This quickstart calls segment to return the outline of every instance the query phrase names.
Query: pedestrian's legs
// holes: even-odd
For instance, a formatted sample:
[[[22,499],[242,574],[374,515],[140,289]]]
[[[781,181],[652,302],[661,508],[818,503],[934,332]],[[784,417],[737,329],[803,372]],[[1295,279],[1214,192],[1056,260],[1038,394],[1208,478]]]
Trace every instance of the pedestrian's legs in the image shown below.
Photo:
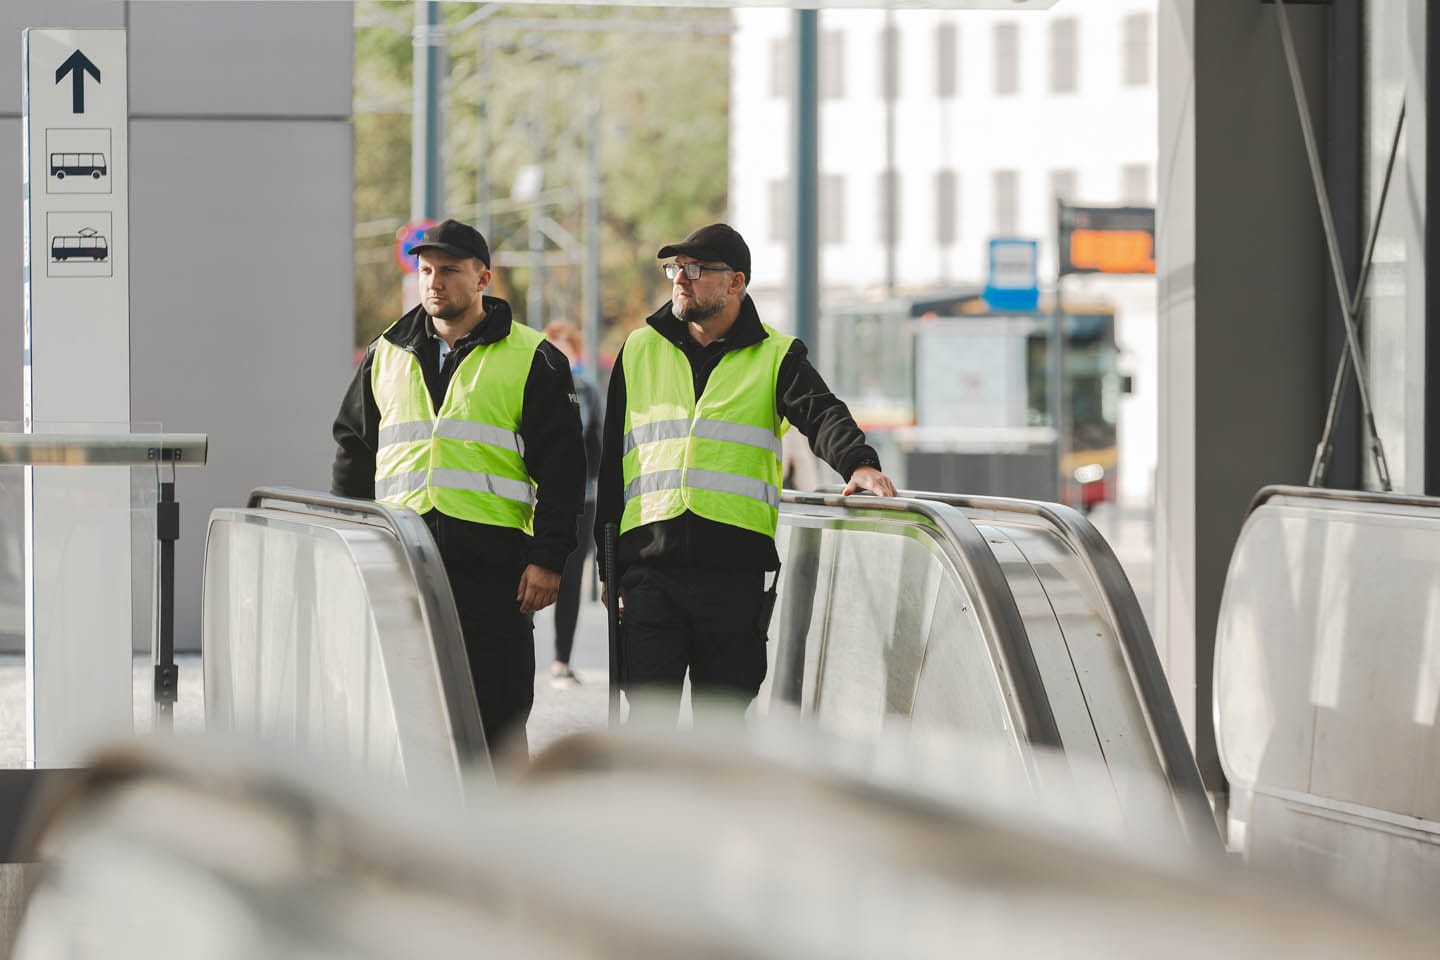
[[[694,632],[690,671],[692,694],[697,704],[696,725],[704,722],[706,704],[718,712],[743,715],[744,710],[757,694],[767,674],[766,634],[760,620],[764,589],[764,574],[759,571],[732,572],[687,571],[686,598]]]
[[[593,544],[592,530],[595,522],[596,508],[594,500],[585,502],[584,515],[580,518],[579,546],[567,556],[554,609],[555,639],[555,659],[557,663],[568,664],[571,658],[575,631],[578,618],[585,560]]]
[[[624,572],[622,579],[624,594],[623,644],[627,670],[626,692],[630,699],[632,721],[640,719],[673,725],[676,721],[691,644],[691,626],[675,595],[675,587],[671,575],[647,566],[634,566]]]
[[[486,741],[492,751],[504,743],[518,739],[520,747],[528,749],[525,728],[533,701],[535,665],[532,616],[521,613],[515,596],[522,567],[512,564],[492,566],[473,561],[447,565],[460,620]]]

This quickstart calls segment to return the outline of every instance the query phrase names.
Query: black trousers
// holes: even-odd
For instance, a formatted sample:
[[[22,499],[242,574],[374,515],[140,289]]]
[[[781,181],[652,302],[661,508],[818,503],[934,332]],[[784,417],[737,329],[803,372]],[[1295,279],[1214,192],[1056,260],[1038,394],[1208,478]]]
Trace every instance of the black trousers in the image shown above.
[[[592,531],[595,525],[596,513],[596,504],[594,500],[586,500],[579,528],[579,546],[567,556],[561,578],[554,610],[555,642],[554,660],[568,664],[571,658],[580,605],[584,563],[593,545]]]
[[[642,564],[629,567],[622,576],[624,591],[624,637],[628,692],[635,696],[631,708],[668,714],[672,723],[678,709],[687,668],[693,695],[727,700],[742,711],[758,692],[767,672],[765,624],[761,623],[765,574],[760,571],[728,572],[688,568],[666,569]]]
[[[442,544],[440,549],[459,615],[471,674],[487,744],[493,752],[501,743],[528,750],[526,725],[533,702],[535,665],[532,615],[521,613],[515,596],[524,564],[487,562],[467,553],[448,554]]]

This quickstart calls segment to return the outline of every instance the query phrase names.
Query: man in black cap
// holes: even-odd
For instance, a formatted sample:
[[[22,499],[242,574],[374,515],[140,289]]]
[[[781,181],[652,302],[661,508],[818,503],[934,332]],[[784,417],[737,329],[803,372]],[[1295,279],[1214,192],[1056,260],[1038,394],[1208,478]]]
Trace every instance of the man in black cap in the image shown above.
[[[533,613],[554,602],[566,556],[576,547],[577,517],[582,510],[587,471],[579,414],[568,360],[537,331],[513,322],[507,301],[483,295],[492,278],[488,244],[476,229],[452,219],[428,229],[408,252],[417,256],[420,303],[369,345],[345,395],[332,432],[337,443],[332,478],[333,493],[412,508],[426,519],[445,564],[462,625],[472,679],[488,744],[515,738],[523,746],[534,686]]]
[[[763,324],[746,290],[751,274],[750,250],[738,232],[718,222],[658,250],[672,287],[672,297],[628,337],[612,369],[597,497],[597,543],[607,522],[619,525],[617,571],[605,571],[608,602],[618,593],[623,604],[627,688],[668,711],[677,707],[686,671],[697,694],[730,694],[742,708],[757,694],[767,671],[766,638],[769,614],[764,575],[780,567],[775,544],[781,477],[781,436],[792,425],[808,438],[814,452],[847,479],[846,494],[862,490],[893,497],[895,489],[844,403],[835,397],[809,362],[804,344]]]

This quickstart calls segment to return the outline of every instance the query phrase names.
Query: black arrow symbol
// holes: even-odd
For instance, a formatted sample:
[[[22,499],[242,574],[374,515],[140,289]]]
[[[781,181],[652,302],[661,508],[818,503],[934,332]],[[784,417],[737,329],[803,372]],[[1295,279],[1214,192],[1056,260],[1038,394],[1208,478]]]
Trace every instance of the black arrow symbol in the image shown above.
[[[56,72],[56,84],[60,83],[67,73],[72,75],[72,113],[84,113],[84,74],[88,72],[97,83],[101,82],[101,72],[78,48],[61,65]]]

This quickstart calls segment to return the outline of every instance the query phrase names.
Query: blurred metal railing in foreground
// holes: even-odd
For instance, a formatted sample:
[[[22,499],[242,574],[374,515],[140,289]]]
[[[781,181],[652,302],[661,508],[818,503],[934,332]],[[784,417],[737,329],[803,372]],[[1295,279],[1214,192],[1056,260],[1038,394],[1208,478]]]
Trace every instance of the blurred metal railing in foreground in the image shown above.
[[[207,724],[254,732],[334,751],[363,766],[388,770],[410,784],[433,779],[456,786],[461,761],[489,762],[460,627],[444,566],[424,521],[412,511],[301,490],[273,487],[253,490],[244,509],[215,510],[207,541],[204,609]]]
[[[1139,837],[1120,845],[1086,832],[1083,817],[1061,826],[1020,780],[958,775],[951,791],[908,788],[901,764],[889,763],[897,778],[877,778],[832,762],[853,745],[830,751],[813,729],[760,754],[733,741],[595,733],[557,743],[538,757],[531,775],[486,790],[482,811],[450,795],[422,797],[274,751],[169,743],[170,751],[112,751],[37,820],[32,841],[50,863],[31,893],[14,957],[122,960],[175,954],[196,960],[260,954],[272,959],[481,955],[540,957],[838,957],[895,960],[949,955],[959,943],[978,955],[1070,960],[1368,957],[1388,960],[1432,958],[1435,934],[1277,885],[1232,863],[1206,862]],[[948,770],[990,770],[964,749],[943,763]]]

